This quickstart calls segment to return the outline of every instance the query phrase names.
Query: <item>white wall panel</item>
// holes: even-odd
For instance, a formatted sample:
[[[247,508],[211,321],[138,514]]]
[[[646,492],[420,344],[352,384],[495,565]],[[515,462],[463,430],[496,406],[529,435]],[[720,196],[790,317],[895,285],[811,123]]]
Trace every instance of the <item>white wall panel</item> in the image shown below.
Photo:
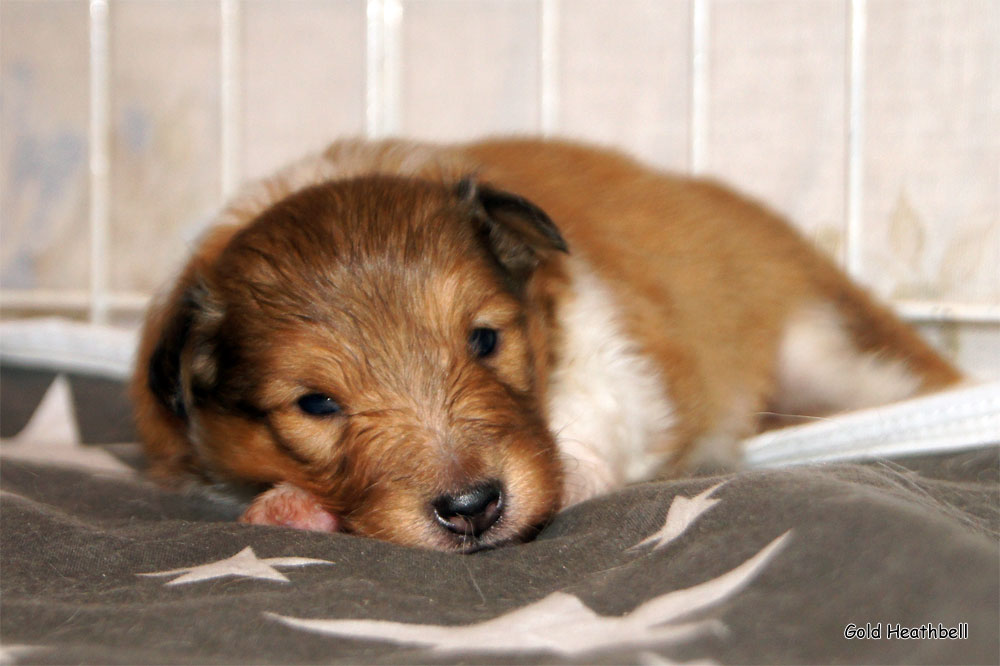
[[[995,303],[1000,302],[1000,4],[994,0],[871,0],[869,23],[863,225],[864,229],[863,276],[885,296]]]
[[[307,152],[314,151],[338,137],[360,135],[364,132],[365,86],[365,8],[363,0],[298,0],[292,5],[283,0],[253,0],[243,4],[243,43],[240,76],[242,116],[242,161],[245,176],[260,176]]]
[[[48,289],[83,288],[88,284],[89,258],[88,197],[88,39],[87,4],[34,0],[16,0],[0,2],[0,212],[0,281],[5,289],[43,288]]]
[[[663,2],[652,0],[564,0],[560,5],[557,30],[558,130],[571,136],[580,136],[624,148],[655,164],[677,170],[688,168],[691,47],[690,32],[690,2]]]
[[[797,224],[835,256],[840,251],[845,214],[846,122],[847,3],[842,0],[716,0],[710,7],[709,110],[707,125],[707,170],[763,199]]]
[[[220,196],[220,94],[219,3],[202,0],[173,0],[169,2],[118,0],[110,5],[111,85],[111,210],[110,285],[120,291],[148,291],[155,288],[178,266],[198,225],[218,203]]]
[[[460,139],[488,133],[536,132],[539,128],[540,40],[539,6],[535,0],[478,0],[474,2],[457,2],[453,0],[413,0],[405,4],[402,26],[401,99],[401,129],[403,134],[432,139]]]
[[[938,345],[977,376],[1000,377],[1000,38],[1000,2],[992,0],[1,0],[0,13],[0,292],[6,311],[90,313],[91,318],[133,321],[148,292],[168,278],[226,189],[340,136],[398,134],[437,140],[459,140],[487,134],[544,132],[612,144],[668,169],[695,169],[723,178],[780,210],[836,257],[847,257],[860,278],[925,325]],[[100,158],[107,147],[107,178]]]

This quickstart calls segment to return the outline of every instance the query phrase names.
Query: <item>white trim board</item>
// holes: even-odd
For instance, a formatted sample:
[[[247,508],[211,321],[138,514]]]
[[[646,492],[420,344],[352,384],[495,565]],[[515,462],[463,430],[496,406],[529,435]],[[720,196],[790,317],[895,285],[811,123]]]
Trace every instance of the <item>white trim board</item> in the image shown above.
[[[131,374],[134,355],[138,339],[137,330],[78,322],[55,318],[32,319],[0,322],[0,360],[3,364],[62,372],[74,372],[117,379],[125,379]]]
[[[818,462],[860,460],[893,456],[930,454],[1000,443],[1000,381],[974,385],[964,385],[957,388],[893,404],[851,412],[808,424],[770,431],[746,440],[744,444],[744,463],[749,468],[778,467]]]

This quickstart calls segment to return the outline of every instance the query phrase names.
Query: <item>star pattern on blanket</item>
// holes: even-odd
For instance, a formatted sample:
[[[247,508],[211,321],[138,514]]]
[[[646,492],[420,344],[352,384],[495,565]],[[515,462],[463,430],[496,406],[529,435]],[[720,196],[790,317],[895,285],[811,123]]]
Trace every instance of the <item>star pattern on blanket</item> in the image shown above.
[[[654,597],[622,616],[601,616],[584,604],[578,597],[562,592],[556,592],[536,602],[483,622],[466,625],[429,625],[377,620],[313,619],[289,617],[271,613],[266,615],[291,627],[325,635],[424,646],[437,653],[473,652],[478,653],[545,652],[568,656],[626,647],[638,647],[680,642],[725,629],[719,620],[710,618],[687,622],[682,621],[737,593],[779,552],[790,535],[789,531],[774,540],[743,564],[716,578],[692,587]]]
[[[683,666],[717,666],[718,662],[708,659],[702,659],[691,661],[678,662],[658,654],[648,652],[644,652],[637,655],[636,663],[640,666],[679,666],[683,663]]]
[[[150,577],[165,577],[181,574],[164,585],[178,585],[231,576],[236,577],[284,582],[290,582],[288,578],[274,567],[296,567],[322,564],[331,565],[335,562],[319,559],[293,557],[277,558],[258,558],[252,547],[248,546],[230,558],[197,566],[150,573],[140,573],[136,575]]]
[[[632,550],[654,543],[653,550],[657,550],[667,545],[676,539],[688,529],[699,517],[712,508],[722,500],[709,497],[717,490],[726,483],[721,482],[710,487],[691,498],[678,495],[674,497],[668,509],[663,526],[659,530],[633,546]]]
[[[26,425],[14,437],[5,439],[0,447],[0,455],[6,458],[46,463],[54,463],[82,468],[94,472],[134,475],[134,470],[101,447],[83,445],[76,423],[71,386],[65,375],[59,375],[54,379]]]

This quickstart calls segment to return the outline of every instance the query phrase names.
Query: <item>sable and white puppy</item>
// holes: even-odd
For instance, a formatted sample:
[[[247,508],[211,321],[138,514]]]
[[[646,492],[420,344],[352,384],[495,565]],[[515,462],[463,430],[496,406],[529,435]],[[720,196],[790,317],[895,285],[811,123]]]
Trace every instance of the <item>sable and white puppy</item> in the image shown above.
[[[955,382],[960,375],[885,308],[877,304],[773,213],[717,184],[659,173],[615,152],[562,142],[499,140],[449,147],[397,142],[343,141],[245,189],[222,211],[167,296],[152,308],[145,327],[133,386],[137,420],[154,477],[173,486],[205,484],[254,497],[244,521],[353,532],[413,545],[467,551],[529,537],[560,508],[663,471],[678,474],[694,465],[739,462],[739,440],[774,424],[766,414],[821,415],[905,398]]]

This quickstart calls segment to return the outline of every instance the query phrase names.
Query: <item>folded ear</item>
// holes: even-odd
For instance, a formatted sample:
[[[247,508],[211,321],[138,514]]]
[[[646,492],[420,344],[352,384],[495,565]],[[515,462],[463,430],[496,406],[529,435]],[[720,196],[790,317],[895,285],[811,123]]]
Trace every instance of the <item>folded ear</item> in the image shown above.
[[[197,276],[189,275],[177,285],[165,304],[155,316],[156,320],[147,325],[158,330],[156,341],[147,360],[147,387],[156,399],[171,412],[182,419],[186,419],[188,408],[186,402],[183,376],[185,361],[191,357],[192,344],[196,337],[203,340],[196,345],[201,351],[193,351],[194,356],[200,359],[201,372],[210,371],[205,365],[212,363],[211,354],[205,352],[203,325],[211,310],[207,289]]]
[[[499,262],[516,277],[524,279],[535,269],[544,255],[554,251],[568,253],[568,245],[556,226],[546,213],[532,202],[518,195],[478,183],[470,176],[462,179],[456,187],[456,193],[463,202],[474,207],[476,220],[482,225],[481,230],[488,246]]]
[[[136,369],[132,384],[133,396],[137,403],[148,404],[148,396],[182,421],[186,419],[189,406],[185,382],[215,383],[215,338],[225,310],[213,295],[206,276],[211,273],[210,268],[239,228],[235,225],[219,225],[207,231],[200,241],[197,250],[164,300],[152,308],[143,328]]]

